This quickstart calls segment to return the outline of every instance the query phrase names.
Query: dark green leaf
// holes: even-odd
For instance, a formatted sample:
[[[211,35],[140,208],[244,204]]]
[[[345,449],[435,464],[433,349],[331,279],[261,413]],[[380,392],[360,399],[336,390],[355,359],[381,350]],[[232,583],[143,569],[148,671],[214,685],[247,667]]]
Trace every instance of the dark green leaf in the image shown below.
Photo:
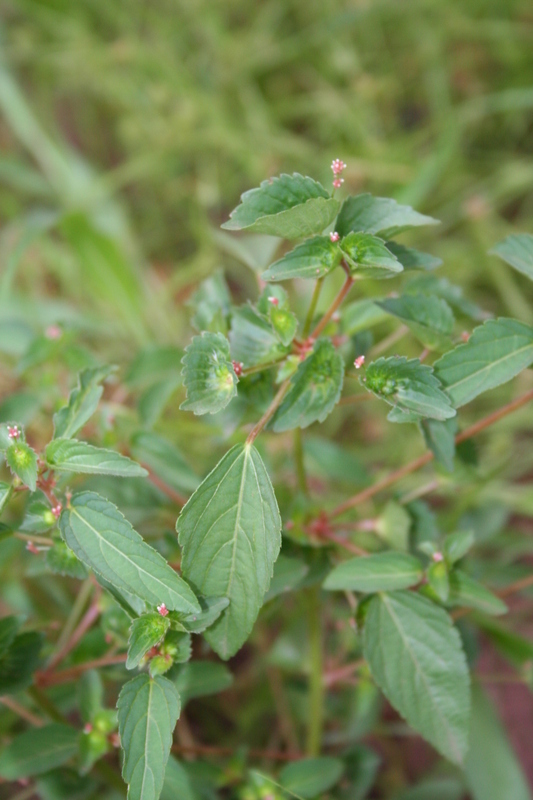
[[[33,492],[36,490],[36,484],[38,471],[37,456],[34,450],[25,441],[14,441],[7,449],[5,455],[6,461],[12,472],[15,475]]]
[[[151,612],[140,617],[134,620],[131,626],[126,667],[128,669],[132,669],[138,666],[142,659],[150,649],[161,642],[170,627],[170,619],[156,612]]]
[[[405,270],[424,270],[429,271],[437,268],[443,263],[442,259],[403,245],[393,241],[387,241],[386,244],[388,250],[394,254]]]
[[[281,344],[269,321],[249,305],[235,310],[232,316],[231,327],[229,335],[232,357],[238,362],[242,362],[245,368],[277,360],[288,353],[289,349]]]
[[[363,232],[373,234],[378,234],[385,238],[392,238],[401,232],[417,226],[438,224],[438,221],[430,217],[420,214],[409,207],[400,205],[393,199],[374,197],[369,194],[362,194],[355,197],[349,197],[343,204],[335,226],[341,236],[345,236],[351,232]]]
[[[510,380],[533,363],[533,328],[513,319],[500,318],[496,320],[489,320],[474,330],[468,341],[447,353],[434,364],[435,373],[444,386],[454,406],[458,408],[469,402],[483,392],[498,386]]]
[[[421,429],[427,446],[433,453],[437,462],[441,465],[449,472],[453,472],[454,468],[455,448],[455,437],[457,430],[457,421],[455,416],[451,418],[443,421],[432,419],[423,419],[420,423]]]
[[[470,702],[469,689],[469,674],[459,635],[445,611],[414,592],[397,592],[377,595],[370,601],[364,628],[364,652],[373,676],[389,700],[414,728],[418,731],[445,756],[455,763],[462,764],[467,747]]]
[[[200,612],[200,607],[190,588],[167,563],[159,553],[147,544],[113,504],[94,492],[84,492],[74,496],[69,507],[63,511],[60,520],[60,531],[66,543],[82,561],[118,589],[137,595],[153,605],[165,604],[168,609],[191,613]]]
[[[338,401],[342,390],[344,374],[344,362],[340,354],[328,339],[318,339],[312,353],[299,366],[291,381],[290,389],[273,418],[272,425],[274,431],[279,432],[297,427],[306,428],[314,422],[322,422],[331,412]]]
[[[190,492],[197,488],[199,480],[179,450],[171,443],[162,437],[152,432],[139,432],[132,438],[131,449],[132,455],[166,483],[179,491]]]
[[[473,608],[493,616],[501,615],[506,613],[508,609],[505,603],[481,584],[462,571],[457,569],[452,572],[450,576],[450,594],[449,603],[453,606],[464,606]]]
[[[183,706],[191,699],[220,693],[230,687],[233,682],[233,676],[227,667],[219,662],[203,661],[192,661],[183,666],[174,680],[175,685],[181,698]]]
[[[197,634],[202,633],[216,621],[229,604],[228,597],[199,597],[198,600],[201,606],[200,613],[179,616],[179,623],[187,632]]]
[[[228,340],[221,334],[205,332],[199,336],[194,337],[191,343],[186,349],[183,361],[183,378],[187,393],[187,400],[179,407],[183,410],[190,410],[199,415],[209,413],[213,414],[226,407],[231,400],[237,393],[236,385],[238,381],[233,368]]]
[[[527,234],[516,234],[509,236],[504,240],[496,245],[489,253],[498,256],[521,273],[533,280],[533,235]]]
[[[303,242],[274,263],[261,276],[264,281],[280,281],[297,278],[304,278],[317,279],[323,277],[334,269],[340,263],[342,255],[339,245],[331,241],[329,236],[317,236]]]
[[[55,470],[78,473],[113,475],[124,477],[145,477],[148,473],[139,464],[115,451],[101,448],[73,439],[56,438],[48,444],[45,450],[46,463]]]
[[[207,477],[185,505],[177,522],[180,543],[183,548],[182,567],[183,575],[204,595],[228,597],[230,604],[213,626],[206,631],[205,637],[221,658],[228,658],[240,648],[250,633],[270,583],[274,563],[278,555],[281,543],[281,520],[270,480],[258,452],[253,446],[247,444],[234,446]]]
[[[461,781],[455,778],[438,778],[434,779],[426,780],[416,786],[400,792],[399,794],[394,794],[392,800],[461,800],[464,796],[464,787]]]
[[[422,566],[419,560],[405,553],[390,551],[367,556],[352,558],[339,564],[332,570],[324,582],[323,587],[328,590],[345,590],[369,593],[375,592],[408,588],[420,582],[423,574]]]
[[[54,438],[69,438],[75,435],[86,423],[95,411],[103,392],[102,381],[113,371],[113,367],[99,367],[91,369],[84,369],[78,376],[78,384],[70,393],[68,403],[54,415]]]
[[[171,755],[166,766],[164,782],[161,794],[161,800],[200,800],[200,795],[194,790],[192,781],[184,767]]]
[[[14,615],[10,615],[0,619],[0,658],[2,658],[7,651],[14,640],[17,634],[21,624],[21,618]]]
[[[27,632],[17,635],[7,650],[0,658],[0,695],[14,693],[28,687],[32,682],[32,676],[38,664],[40,652],[43,644],[43,637],[41,633],[33,632]]]
[[[453,314],[446,301],[432,295],[420,294],[407,294],[397,298],[390,298],[376,302],[382,309],[402,320],[425,347],[431,350],[443,351],[450,348],[454,321]]]
[[[341,242],[341,248],[351,268],[352,273],[355,277],[362,276],[375,279],[390,278],[403,271],[402,265],[388,249],[382,239],[367,233],[350,233]]]
[[[163,786],[165,767],[169,756],[173,731],[180,712],[180,698],[174,686],[168,679],[159,676],[154,679],[145,674],[141,674],[123,686],[117,702],[119,730],[122,747],[124,751],[123,776],[128,785],[128,800],[158,800]]]
[[[308,177],[295,173],[293,175],[283,174],[276,178],[271,178],[262,182],[259,188],[247,191],[241,197],[241,204],[231,213],[230,218],[222,227],[229,230],[246,230],[289,239],[296,239],[320,233],[334,220],[339,208],[339,201],[331,197],[321,184]]]
[[[78,752],[77,731],[68,725],[55,723],[38,728],[33,728],[17,736],[0,754],[0,775],[7,780],[15,780],[28,777],[46,772],[67,762]]]
[[[344,772],[344,766],[342,760],[327,756],[313,758],[307,758],[289,764],[282,769],[279,775],[279,783],[283,788],[297,796],[307,799],[314,798],[326,792],[338,783]]]

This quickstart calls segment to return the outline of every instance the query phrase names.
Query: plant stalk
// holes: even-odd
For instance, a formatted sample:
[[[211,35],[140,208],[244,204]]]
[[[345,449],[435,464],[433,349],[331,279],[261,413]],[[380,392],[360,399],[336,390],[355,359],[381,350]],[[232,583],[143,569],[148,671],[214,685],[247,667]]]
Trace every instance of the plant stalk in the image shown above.
[[[304,324],[302,334],[302,338],[305,340],[309,334],[312,322],[314,316],[324,280],[324,278],[319,278],[316,282],[310,304]]]

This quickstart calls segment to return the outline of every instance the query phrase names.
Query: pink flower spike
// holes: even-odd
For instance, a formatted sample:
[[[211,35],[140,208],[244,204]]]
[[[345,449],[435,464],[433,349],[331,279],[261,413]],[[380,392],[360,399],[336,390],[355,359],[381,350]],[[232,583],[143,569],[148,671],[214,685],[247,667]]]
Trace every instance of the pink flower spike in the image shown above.
[[[46,328],[45,333],[45,337],[50,340],[56,340],[60,339],[63,333],[61,329],[58,325],[51,325]]]
[[[243,362],[232,361],[232,364],[236,377],[241,377],[243,372],[243,368],[244,368]]]
[[[440,551],[435,551],[437,552],[433,553],[432,558],[434,562],[439,563],[443,561],[444,560],[444,556],[443,555]]]
[[[331,242],[335,243],[335,242],[339,241],[340,237],[339,233],[335,231],[330,233],[329,235]]]
[[[346,168],[346,164],[342,160],[338,159],[333,159],[331,166],[334,176],[341,175],[345,168]]]
[[[26,545],[26,550],[31,553],[34,554],[39,554],[39,549],[35,546],[33,542],[29,541],[28,541]]]
[[[86,723],[86,724],[83,729],[83,731],[85,734],[89,734],[91,733],[93,729],[93,725],[90,723]]]
[[[169,612],[164,603],[160,604],[162,605],[157,606],[157,610],[161,616],[165,617],[167,616]]]
[[[52,512],[56,518],[57,520],[60,516],[62,511],[62,507],[60,503],[52,508]]]
[[[17,425],[13,425],[15,426],[8,426],[8,434],[9,438],[14,439],[18,439],[20,436],[20,431]]]
[[[277,297],[271,296],[269,298],[268,296],[268,301],[274,306],[278,306],[279,304],[279,300]]]
[[[354,360],[354,365],[356,369],[359,369],[364,365],[365,361],[365,356],[361,355]]]
[[[336,178],[333,182],[333,186],[335,189],[339,189],[342,185],[344,183],[344,179],[340,178]]]

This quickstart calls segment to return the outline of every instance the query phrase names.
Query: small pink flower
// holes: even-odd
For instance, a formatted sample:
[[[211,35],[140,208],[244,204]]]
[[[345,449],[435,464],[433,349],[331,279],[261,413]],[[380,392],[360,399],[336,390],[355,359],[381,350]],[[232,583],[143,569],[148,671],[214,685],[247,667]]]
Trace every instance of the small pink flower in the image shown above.
[[[116,732],[114,732],[110,734],[109,739],[110,742],[113,747],[116,748],[120,747],[121,742],[120,737],[120,735]]]
[[[243,362],[232,361],[232,364],[236,377],[241,377],[243,372],[243,368],[244,368]]]
[[[161,616],[165,617],[167,616],[169,612],[164,603],[160,604],[162,605],[157,606],[157,610]]]
[[[470,337],[470,333],[467,331],[463,331],[461,334],[461,340],[466,343],[469,339]]]
[[[20,436],[20,431],[17,425],[13,425],[15,426],[8,426],[8,435],[10,439],[18,439]]]
[[[268,301],[274,306],[278,306],[279,304],[279,300],[278,298],[274,296],[270,296],[269,298],[268,296]]]
[[[344,183],[344,179],[340,178],[336,178],[333,182],[333,186],[335,189],[339,189],[342,185]]]
[[[331,166],[334,176],[338,176],[343,172],[346,167],[346,164],[342,160],[338,159],[333,159]]]
[[[436,551],[438,552],[433,553],[432,558],[434,562],[438,563],[443,562],[444,558],[443,554],[439,551]]]
[[[93,725],[90,723],[86,723],[86,724],[83,729],[83,731],[85,734],[89,734],[91,733],[93,729]]]
[[[339,233],[335,231],[330,233],[329,235],[331,242],[335,243],[335,242],[339,241],[340,237]]]
[[[29,541],[28,541],[26,545],[26,550],[31,553],[34,554],[39,554],[39,550],[33,542]]]
[[[354,365],[356,369],[359,369],[364,365],[365,361],[365,356],[361,355],[354,360]]]
[[[51,509],[57,520],[61,514],[62,510],[62,508],[61,504],[58,504]]]
[[[58,325],[51,325],[46,328],[45,333],[45,337],[50,340],[56,340],[60,339],[63,333],[61,329]]]

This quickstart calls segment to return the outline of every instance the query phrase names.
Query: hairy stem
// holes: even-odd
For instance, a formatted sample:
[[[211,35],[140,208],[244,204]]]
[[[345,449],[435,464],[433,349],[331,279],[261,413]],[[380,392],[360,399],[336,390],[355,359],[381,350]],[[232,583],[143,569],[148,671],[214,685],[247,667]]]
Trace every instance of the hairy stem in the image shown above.
[[[311,758],[319,755],[321,748],[324,710],[324,702],[322,622],[320,600],[320,591],[318,587],[313,587],[308,593],[309,648],[310,654],[309,701],[309,714],[307,736],[307,753]]]

